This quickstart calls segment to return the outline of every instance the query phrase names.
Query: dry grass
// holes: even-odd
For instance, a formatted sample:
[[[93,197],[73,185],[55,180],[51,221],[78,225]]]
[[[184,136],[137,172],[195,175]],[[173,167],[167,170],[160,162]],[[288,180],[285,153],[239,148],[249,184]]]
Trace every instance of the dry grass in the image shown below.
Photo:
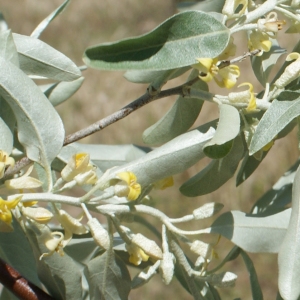
[[[40,38],[66,54],[78,64],[82,64],[81,57],[84,49],[91,45],[146,33],[175,12],[175,1],[169,0],[142,1],[132,0],[115,1],[111,0],[91,0],[87,1],[73,0],[63,15],[56,19]],[[271,152],[255,173],[240,187],[236,188],[234,180],[230,181],[216,192],[206,196],[194,198],[187,198],[180,195],[176,187],[158,195],[154,195],[156,206],[171,216],[175,217],[190,213],[195,208],[206,202],[214,201],[224,203],[226,210],[237,210],[248,211],[258,198],[273,185],[283,172],[291,166],[298,156],[294,131],[288,137],[281,141],[277,141]],[[129,83],[125,80],[120,72],[109,72],[89,70],[84,73],[86,79],[84,85],[70,101],[57,108],[64,122],[67,134],[78,130],[114,112],[144,93],[146,86]],[[160,100],[141,109],[125,119],[86,139],[82,142],[91,143],[114,144],[127,144],[134,143],[142,145],[141,132],[160,118],[168,109],[173,104],[174,98]],[[16,0],[12,1],[2,1],[0,8],[13,32],[29,35],[35,27],[48,13],[56,8],[63,1],[57,0],[48,1],[26,0]],[[193,299],[180,286],[175,280],[166,289],[158,275],[151,283],[131,293],[130,299]],[[277,291],[276,282],[277,267],[275,255],[251,255],[255,261],[265,297],[265,299],[274,299]],[[228,289],[221,291],[222,299],[232,299],[239,296],[244,300],[251,299],[247,275],[241,260],[239,259],[226,266],[226,270],[230,270],[240,275],[236,289]],[[215,107],[206,104],[196,124],[201,124],[214,118],[217,114]],[[175,177],[177,187],[185,180],[200,170],[208,162],[199,163],[184,173]],[[229,242],[223,240],[219,246],[220,253],[225,253],[225,249],[229,249]],[[250,70],[242,80],[253,81],[253,76]],[[175,79],[174,84],[178,84],[182,82]],[[245,50],[241,49],[239,55]],[[256,87],[260,86],[256,81]]]

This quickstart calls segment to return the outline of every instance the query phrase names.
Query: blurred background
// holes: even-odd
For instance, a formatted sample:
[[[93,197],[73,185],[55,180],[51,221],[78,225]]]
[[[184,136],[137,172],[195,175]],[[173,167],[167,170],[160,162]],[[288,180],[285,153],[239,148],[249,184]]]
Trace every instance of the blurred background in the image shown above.
[[[176,12],[177,0],[154,0],[150,1],[126,0],[91,0],[87,1],[73,0],[67,8],[44,32],[40,38],[69,57],[78,65],[84,65],[81,58],[85,49],[90,46],[146,33]],[[183,197],[177,189],[186,179],[199,172],[209,161],[203,160],[182,174],[175,176],[175,186],[160,193],[156,192],[152,194],[153,205],[172,217],[179,217],[190,213],[194,209],[207,202],[220,202],[225,205],[223,212],[230,210],[239,210],[248,212],[257,199],[273,185],[279,178],[296,160],[299,155],[295,130],[282,140],[277,141],[267,157],[251,177],[239,187],[235,188],[235,178],[229,181],[217,191],[209,195],[193,198]],[[66,134],[72,133],[89,125],[107,116],[144,94],[147,86],[126,82],[122,72],[99,71],[90,69],[84,72],[85,81],[80,90],[67,102],[57,107],[66,128]],[[153,102],[100,132],[86,138],[81,142],[107,144],[133,144],[143,145],[142,136],[143,131],[162,117],[171,106],[176,98],[170,97]],[[0,0],[0,9],[13,32],[29,35],[40,22],[63,2],[62,0]],[[193,299],[180,285],[175,278],[167,288],[162,282],[158,274],[150,283],[130,293],[130,299]],[[250,254],[255,264],[265,299],[275,299],[277,291],[277,254]],[[225,265],[222,271],[231,271],[239,276],[235,288],[219,289],[222,299],[234,299],[239,297],[244,300],[252,299],[246,270],[241,259],[239,259]],[[194,127],[218,117],[217,106],[206,103]],[[247,60],[241,63],[242,74],[239,83],[246,81],[254,83],[256,92],[260,91],[261,87],[254,77],[249,61]],[[220,257],[215,264],[217,265],[232,246],[229,242],[222,238],[216,249]],[[241,35],[234,39],[238,42],[238,56],[247,51],[247,41],[245,35]],[[200,222],[189,224],[189,228],[203,228],[212,222]],[[281,47],[291,48],[291,39],[280,38]],[[167,87],[175,86],[184,82],[182,77],[171,82]],[[213,83],[210,83],[211,90],[220,92]],[[133,267],[131,271],[133,275],[137,272]],[[159,230],[160,224],[156,224]]]

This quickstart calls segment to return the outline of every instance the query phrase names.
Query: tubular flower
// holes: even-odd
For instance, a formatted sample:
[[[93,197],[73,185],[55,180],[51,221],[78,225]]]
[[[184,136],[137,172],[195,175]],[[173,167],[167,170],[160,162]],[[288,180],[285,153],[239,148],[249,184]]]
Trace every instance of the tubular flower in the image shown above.
[[[226,0],[226,1],[223,8],[222,13],[227,16],[230,17],[235,15],[240,16],[244,13],[248,5],[248,0]],[[236,14],[236,10],[240,7],[241,8]]]
[[[15,163],[15,160],[11,157],[4,151],[0,150],[0,178],[2,178],[6,169],[8,166],[12,166],[13,167]]]
[[[278,20],[276,12],[270,12],[265,19],[259,19],[257,23],[258,30],[262,32],[267,32],[265,33],[271,32],[275,34],[276,35],[278,31],[282,29],[282,26],[286,23],[285,20]]]
[[[127,244],[126,243],[126,248],[130,256],[128,261],[137,266],[143,261],[148,261],[149,257],[143,250],[134,244],[133,243],[129,245]]]
[[[33,169],[33,166],[31,166],[26,172],[25,174],[17,178],[12,179],[8,180],[5,181],[5,187],[8,189],[21,189],[19,190],[26,189],[32,189],[41,187],[42,183],[42,182],[35,178],[29,176]]]
[[[120,197],[125,197],[130,201],[136,200],[139,196],[141,193],[141,186],[138,182],[137,184],[137,179],[134,173],[130,172],[122,172],[116,175],[122,181],[115,185],[115,195],[119,196]]]
[[[231,103],[248,103],[248,105],[246,109],[246,111],[252,111],[256,109],[256,98],[253,92],[253,85],[250,83],[246,83],[248,82],[241,84],[237,87],[245,86],[245,85],[249,86],[249,89],[248,90],[236,93],[229,93],[228,98]]]
[[[8,200],[3,200],[0,196],[0,220],[4,222],[9,225],[11,224],[12,220],[12,215],[11,210],[15,208],[19,202],[21,200],[22,196],[19,196],[14,199],[7,201]]]
[[[85,153],[78,153],[73,155],[64,168],[61,173],[61,175],[64,181],[68,182],[74,179],[76,180],[79,185],[86,184],[93,184],[97,181],[97,177],[95,172],[95,168],[93,166],[90,162],[90,158],[89,154]]]
[[[155,189],[159,189],[163,190],[174,185],[174,181],[172,176],[165,178],[154,183],[153,186]]]
[[[46,224],[52,219],[53,215],[50,211],[42,207],[23,207],[22,210],[22,214],[31,219],[41,224]]]
[[[251,32],[249,38],[248,43],[248,47],[250,51],[257,50],[262,50],[256,55],[258,56],[260,56],[264,53],[262,52],[266,52],[270,51],[272,44],[272,43],[269,39],[269,38],[268,34],[262,32],[257,30]]]
[[[194,65],[194,68],[198,69],[200,71],[199,78],[204,81],[208,82],[214,79],[217,84],[221,87],[224,87],[228,89],[232,88],[235,85],[238,78],[240,74],[239,67],[235,65],[230,65],[220,69],[217,66],[218,58],[213,59],[209,58],[198,58],[198,63]]]
[[[288,65],[284,71],[274,84],[277,88],[283,88],[291,82],[296,79],[300,76],[300,54],[296,52],[292,52],[287,56],[286,61],[289,61],[296,60],[289,65]]]
[[[68,243],[72,238],[73,234],[75,234],[79,235],[87,233],[88,231],[84,225],[80,223],[81,218],[78,219],[73,217],[63,210],[59,210],[57,216],[57,218],[61,225],[64,229],[64,238],[62,242],[63,247],[68,244]]]
[[[62,242],[64,238],[64,235],[60,232],[53,232],[49,235],[49,239],[47,241],[46,239],[45,245],[48,249],[50,252],[42,254],[39,259],[42,260],[42,258],[47,257],[45,256],[50,256],[55,252],[57,252],[60,256],[64,256],[64,254],[63,247],[64,247]]]

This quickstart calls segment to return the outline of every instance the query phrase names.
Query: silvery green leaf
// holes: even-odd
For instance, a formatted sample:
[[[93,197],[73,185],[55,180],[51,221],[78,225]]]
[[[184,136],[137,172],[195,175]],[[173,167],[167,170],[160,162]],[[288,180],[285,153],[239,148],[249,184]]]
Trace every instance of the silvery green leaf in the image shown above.
[[[282,210],[291,202],[292,196],[292,185],[294,181],[295,175],[300,162],[299,160],[276,182],[271,189],[268,191],[259,199],[257,201],[254,205],[251,210],[252,213],[259,214],[269,215],[273,214]]]
[[[8,28],[8,26],[6,22],[2,12],[0,12],[0,32],[6,31]]]
[[[3,287],[0,298],[0,300],[17,300],[20,298],[18,298],[11,293],[7,288]]]
[[[208,12],[214,11],[217,12],[221,12],[225,2],[225,0],[203,0],[199,2],[192,1],[188,2],[182,2],[177,5],[177,8],[180,10],[178,11],[192,10],[196,10]]]
[[[11,108],[17,120],[18,132],[18,138],[21,144],[25,147],[27,155],[30,159],[41,164],[45,169],[50,183],[51,179],[51,172],[50,164],[59,152],[63,144],[64,136],[64,128],[61,119],[51,104],[38,87],[19,69],[14,65],[6,61],[0,57],[0,68],[7,71],[0,74],[0,94],[7,102]]]
[[[53,106],[57,106],[58,105],[69,99],[72,95],[76,93],[77,91],[81,86],[84,80],[84,77],[79,77],[79,78],[73,81],[66,82],[64,81],[53,84],[50,85],[44,92],[44,93],[47,97]]]
[[[259,123],[254,134],[250,144],[249,150],[249,154],[252,155],[261,149],[267,144],[275,138],[277,134],[287,126],[295,118],[300,115],[300,99],[292,101],[282,101],[274,100],[269,108],[265,113]]]
[[[32,249],[31,253],[34,254],[37,267],[37,273],[41,281],[48,290],[52,297],[56,299],[82,299],[83,290],[82,285],[82,272],[79,267],[77,262],[76,262],[65,253],[63,257],[55,252],[51,255],[40,259],[40,256],[45,253],[49,253],[51,251],[44,245],[51,235],[51,232],[48,226],[36,223],[27,222],[26,227],[26,235],[30,242]]]
[[[168,80],[170,80],[175,78],[183,74],[191,68],[189,67],[185,67],[177,69],[162,71],[154,71],[134,70],[126,71],[124,75],[124,76],[128,81],[136,83],[150,83],[157,79],[158,77],[162,78],[166,78],[167,76]]]
[[[0,137],[1,135],[0,144],[0,150],[2,150],[8,153],[9,154],[11,153],[13,146],[13,134],[9,127],[7,125],[0,116]]]
[[[0,254],[2,258],[20,273],[37,286],[41,287],[41,282],[37,274],[37,268],[35,259],[34,254],[31,247],[26,235],[23,230],[19,223],[14,218],[12,223],[14,230],[8,233],[6,232],[0,232]]]
[[[115,178],[118,173],[126,171],[132,172],[136,175],[138,182],[143,186],[147,186],[160,180],[178,173],[182,172],[194,164],[205,156],[202,150],[203,145],[212,138],[215,132],[214,128],[210,128],[206,133],[203,133],[197,129],[181,135],[172,140],[160,147],[150,152],[138,159],[119,167],[108,170],[100,180],[100,183],[106,185],[111,179]]]
[[[86,267],[84,272],[88,281],[89,285],[90,295],[91,299],[120,300],[127,300],[131,288],[131,284],[130,275],[124,263],[121,259],[114,255],[114,252],[109,252],[109,250],[93,259],[87,263]]]
[[[126,39],[112,43],[107,43],[91,47],[86,50],[83,59],[88,66],[99,69],[114,70],[167,70],[190,66],[196,63],[196,57],[208,57],[213,58],[221,54],[228,44],[230,35],[227,27],[210,15],[206,13],[198,11],[187,11],[175,15],[168,19],[149,33],[143,35],[138,37]]]
[[[300,170],[298,167],[295,177],[293,186],[292,197],[292,204],[290,221],[283,241],[281,245],[278,257],[279,275],[279,290],[281,295],[284,299],[295,300],[299,299],[300,293],[300,287],[299,283],[300,269],[299,253],[300,249],[300,230],[299,226],[300,218],[300,207],[299,203],[300,195]]]
[[[41,34],[47,27],[50,23],[52,21],[63,11],[68,4],[69,4],[70,0],[67,0],[62,4],[54,11],[48,16],[37,26],[33,32],[32,31],[31,37],[35,38],[39,38],[39,37]]]
[[[19,67],[19,63],[18,54],[13,38],[11,31],[12,30],[7,30],[3,31],[0,31],[0,57],[1,57],[14,64],[18,67]]]
[[[51,79],[62,81],[72,81],[81,77],[81,72],[77,66],[67,57],[63,54],[40,40],[27,36],[14,33],[13,36],[16,47],[19,54],[19,59],[20,67],[26,74],[31,75],[36,75]]]
[[[285,53],[286,53],[286,49],[281,48],[278,43],[276,39],[272,39],[272,46],[269,52],[262,52],[264,53],[260,56],[255,56],[251,57],[252,67],[255,74],[255,75],[260,83],[264,86],[269,80],[269,76],[272,69],[281,55]]]
[[[179,135],[185,132],[193,125],[197,118],[201,110],[203,104],[203,100],[194,98],[188,98],[179,96],[174,104],[171,108],[161,119],[151,126],[144,131],[143,136],[143,141],[147,144],[162,144],[169,141]],[[193,88],[207,91],[208,89],[207,85],[204,81],[199,81],[193,85]],[[198,75],[198,71],[196,69],[194,73],[193,71],[188,79],[191,79]]]
[[[291,209],[287,209],[283,211],[269,216],[253,214],[248,214],[238,211],[232,211],[223,214],[215,220],[211,227],[211,232],[220,234],[222,235],[244,250],[250,252],[257,253],[261,252],[270,253],[277,253],[281,247],[288,225],[291,213]]]
[[[230,151],[233,144],[233,139],[239,134],[240,128],[240,116],[238,111],[235,107],[226,104],[222,104],[218,106],[220,111],[219,114],[220,116],[216,132],[214,136],[203,148],[204,153],[209,157],[214,159],[218,159],[223,157],[227,155]]]
[[[253,263],[251,259],[247,253],[245,251],[241,250],[240,252],[241,256],[243,259],[248,271],[250,282],[251,290],[252,294],[252,298],[256,300],[263,300],[263,296],[260,284],[259,283],[256,271]]]
[[[216,190],[229,180],[234,174],[237,168],[240,161],[244,154],[244,147],[242,139],[239,137],[234,140],[232,148],[228,154],[228,155],[221,159],[211,161],[208,166],[207,166],[197,174],[184,183],[180,188],[180,190],[185,196],[194,197],[207,194],[212,192]]]

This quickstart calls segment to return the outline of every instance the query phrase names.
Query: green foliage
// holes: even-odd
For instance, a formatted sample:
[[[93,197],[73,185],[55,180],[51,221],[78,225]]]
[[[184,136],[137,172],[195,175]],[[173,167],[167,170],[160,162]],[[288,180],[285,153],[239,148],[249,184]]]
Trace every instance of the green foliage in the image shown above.
[[[175,276],[184,289],[195,299],[220,300],[220,288],[234,285],[237,276],[229,271],[226,263],[241,256],[245,264],[253,299],[264,299],[254,264],[247,253],[278,253],[279,279],[279,299],[298,299],[300,295],[298,280],[299,272],[299,161],[268,191],[256,201],[249,213],[230,209],[216,217],[208,228],[199,228],[201,220],[215,216],[225,206],[220,203],[206,203],[185,216],[172,218],[152,205],[150,194],[153,189],[164,189],[173,185],[173,176],[186,171],[204,158],[211,159],[206,165],[180,186],[179,190],[184,196],[193,197],[214,193],[237,173],[236,184],[240,185],[253,174],[277,139],[283,138],[299,124],[300,42],[296,44],[287,62],[281,63],[279,59],[285,52],[277,40],[278,32],[285,24],[274,11],[278,11],[293,24],[290,31],[298,29],[299,1],[283,1],[267,0],[261,5],[251,1],[225,1],[207,0],[179,5],[181,11],[144,35],[91,47],[84,51],[83,60],[88,65],[80,68],[68,57],[39,39],[40,35],[69,4],[67,0],[40,23],[30,36],[13,33],[4,26],[0,31],[0,162],[0,256],[31,282],[56,299],[128,299],[132,290],[150,282],[158,274],[167,286]],[[63,123],[55,107],[71,98],[82,85],[84,70],[88,67],[106,70],[124,70],[127,81],[149,84],[145,94],[118,111],[79,131],[66,137]],[[173,95],[178,96],[170,109],[143,133],[143,142],[156,148],[133,145],[114,145],[74,143],[81,139],[105,128],[154,100],[159,109],[159,99]],[[227,89],[235,86],[238,76],[245,71],[234,64],[248,57],[255,75],[263,87],[261,91],[248,82],[241,84],[238,90],[230,93]],[[211,268],[210,262],[214,260],[218,242],[202,242],[203,234],[228,239],[235,245],[218,266]],[[207,101],[217,105],[219,118],[193,128]],[[250,51],[236,58],[233,38],[236,32],[246,33]],[[194,221],[195,230],[178,228],[178,223]],[[1,299],[15,299],[6,286],[1,293]],[[209,89],[212,78],[219,85],[218,95]],[[77,207],[81,212],[78,218],[73,217],[72,207]],[[138,266],[137,273],[132,279],[130,265]],[[20,298],[25,297],[14,288],[13,292]],[[145,216],[156,219],[154,226]],[[172,88],[165,88],[166,83],[174,84]],[[79,191],[80,196],[74,196],[74,191]]]

